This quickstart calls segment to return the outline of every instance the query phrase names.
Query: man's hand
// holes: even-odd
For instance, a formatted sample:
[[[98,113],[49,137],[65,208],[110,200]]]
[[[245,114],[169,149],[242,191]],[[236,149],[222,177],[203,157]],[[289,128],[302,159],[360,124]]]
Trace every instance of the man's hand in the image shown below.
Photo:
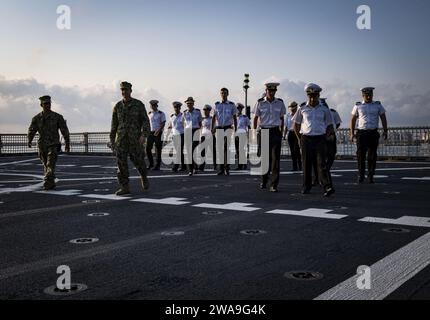
[[[28,148],[32,148],[32,143],[30,142],[28,142]]]
[[[388,140],[388,131],[384,131],[383,133],[383,137],[385,141]]]
[[[145,136],[142,135],[139,139],[139,143],[142,145],[144,145],[146,143],[146,139]]]

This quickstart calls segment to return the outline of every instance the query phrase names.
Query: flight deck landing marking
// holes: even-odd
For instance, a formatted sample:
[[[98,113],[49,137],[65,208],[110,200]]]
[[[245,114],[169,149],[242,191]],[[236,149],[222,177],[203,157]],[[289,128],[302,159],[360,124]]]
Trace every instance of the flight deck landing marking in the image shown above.
[[[332,212],[332,210],[310,208],[305,210],[300,211],[290,210],[273,210],[266,213],[272,214],[291,215],[296,216],[311,217],[315,218],[334,219],[342,219],[349,216],[348,215],[330,214],[327,213]]]
[[[419,217],[409,216],[406,216],[396,219],[381,218],[375,217],[367,217],[359,220],[359,221],[364,222],[379,223],[384,224],[401,225],[408,226],[421,227],[425,227],[430,228],[430,217]]]
[[[172,205],[177,206],[189,204],[191,202],[183,201],[188,199],[184,198],[179,198],[169,197],[171,198],[157,199],[144,198],[132,200],[130,201],[134,202],[149,203],[153,204],[157,204]]]
[[[204,208],[222,210],[240,211],[247,212],[251,212],[261,210],[261,208],[251,207],[250,206],[254,205],[251,203],[247,203],[233,202],[235,203],[221,204],[213,204],[205,203],[194,205],[193,206],[193,207]]]
[[[79,197],[89,198],[107,200],[111,200],[118,201],[132,199],[129,197],[122,197],[114,195],[107,195],[91,194],[87,194],[85,195],[80,195]]]

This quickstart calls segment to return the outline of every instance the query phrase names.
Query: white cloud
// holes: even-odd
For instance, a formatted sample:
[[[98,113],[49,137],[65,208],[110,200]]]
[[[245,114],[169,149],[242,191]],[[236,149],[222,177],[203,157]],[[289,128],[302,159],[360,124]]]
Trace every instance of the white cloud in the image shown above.
[[[104,86],[98,85],[86,88],[74,86],[53,86],[44,84],[34,79],[9,80],[0,75],[0,132],[25,133],[32,117],[40,111],[38,97],[47,94],[53,96],[53,109],[64,115],[72,132],[96,131],[108,131],[110,126],[112,106],[120,99],[119,80],[112,81],[112,85]],[[376,99],[381,100],[387,111],[387,115],[391,126],[419,126],[430,125],[430,103],[428,99],[430,92],[420,92],[410,85],[404,84],[378,86],[375,95]],[[361,99],[359,89],[340,81],[334,83],[319,83],[324,89],[323,96],[328,98],[328,102],[330,106],[337,109],[343,120],[343,127],[347,126],[350,118],[350,113],[355,102]],[[279,80],[275,77],[266,80],[275,80],[281,82],[278,94],[287,104],[293,100],[299,103],[305,101],[304,87],[305,81],[285,79]],[[148,100],[155,99],[160,100],[160,109],[169,114],[171,113],[171,102],[175,100],[183,101],[185,99],[166,97],[155,88],[146,88],[141,91],[135,91],[133,95],[144,102],[149,109]],[[256,90],[250,90],[249,103],[252,107],[264,89]],[[199,97],[199,105],[203,105],[218,96],[218,90],[213,95],[206,97]],[[237,90],[231,92],[232,99],[242,100],[243,91]],[[188,93],[184,93],[183,97],[187,97]],[[259,87],[264,88],[263,83]]]

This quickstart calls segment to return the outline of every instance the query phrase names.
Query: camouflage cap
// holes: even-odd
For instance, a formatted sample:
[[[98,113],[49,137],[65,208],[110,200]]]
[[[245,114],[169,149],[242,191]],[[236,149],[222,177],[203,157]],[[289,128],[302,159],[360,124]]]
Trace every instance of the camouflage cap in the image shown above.
[[[51,102],[51,97],[47,95],[46,95],[44,96],[43,96],[39,98],[40,102]]]
[[[241,103],[237,103],[237,109],[243,109],[246,107]]]
[[[132,84],[128,82],[124,81],[125,82],[121,82],[120,87],[122,89],[130,89],[132,88]]]
[[[157,100],[152,100],[148,103],[151,103],[149,104],[154,106],[155,104],[155,106],[159,104],[159,101]]]

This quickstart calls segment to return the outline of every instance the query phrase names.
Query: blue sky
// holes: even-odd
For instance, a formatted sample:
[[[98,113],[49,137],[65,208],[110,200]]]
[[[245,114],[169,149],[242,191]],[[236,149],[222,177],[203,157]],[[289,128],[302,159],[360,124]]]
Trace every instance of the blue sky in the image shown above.
[[[220,1],[198,0],[116,1],[96,0],[56,1],[52,0],[32,1],[27,0],[9,1],[0,0],[0,39],[3,45],[0,51],[0,111],[5,115],[0,122],[0,131],[20,130],[27,125],[24,118],[15,121],[8,106],[26,102],[25,110],[30,114],[38,112],[37,102],[33,104],[32,97],[37,98],[38,88],[52,94],[62,94],[57,107],[71,119],[84,112],[82,105],[107,112],[117,97],[115,89],[120,80],[133,82],[136,96],[144,100],[155,97],[161,100],[165,111],[170,111],[170,102],[191,95],[195,96],[200,104],[213,103],[218,99],[219,88],[226,86],[232,90],[231,98],[235,101],[244,100],[241,88],[244,73],[251,73],[250,101],[254,102],[263,90],[263,83],[270,79],[280,80],[285,86],[279,93],[285,101],[305,99],[296,89],[306,82],[316,82],[327,88],[325,94],[347,119],[352,105],[360,99],[359,87],[373,85],[379,89],[376,94],[393,112],[392,122],[398,125],[422,125],[428,123],[428,117],[406,117],[413,109],[408,109],[410,99],[421,104],[428,92],[430,46],[428,41],[430,2],[424,0],[396,1],[312,0],[308,1],[268,0],[224,0]],[[372,31],[361,31],[356,28],[356,8],[363,3],[369,5],[372,11]],[[72,31],[59,31],[56,27],[57,5],[68,4],[72,10]],[[91,118],[87,124],[96,123],[97,128],[106,129],[110,126]],[[104,90],[112,98],[108,101],[102,97]],[[14,94],[7,92],[14,85],[22,89],[14,88]],[[97,105],[97,92],[103,105]],[[75,130],[84,129],[76,125]],[[73,98],[71,92],[79,96]]]

